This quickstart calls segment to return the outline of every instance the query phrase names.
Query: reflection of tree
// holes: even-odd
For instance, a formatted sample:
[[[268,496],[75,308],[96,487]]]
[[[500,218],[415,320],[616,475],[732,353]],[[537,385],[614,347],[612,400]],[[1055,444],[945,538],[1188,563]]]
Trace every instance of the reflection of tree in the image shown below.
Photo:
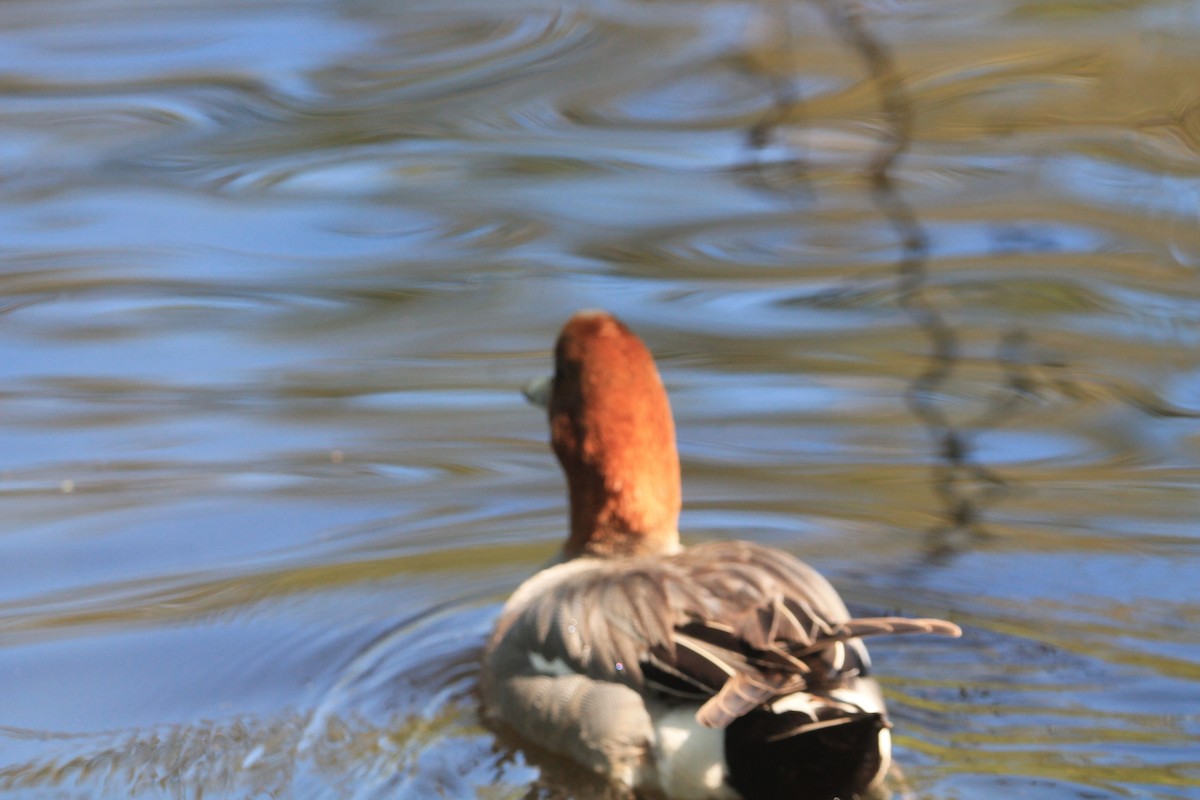
[[[912,143],[913,110],[902,75],[887,45],[869,31],[854,0],[813,0],[842,41],[860,57],[878,94],[884,124],[881,141],[864,170],[873,201],[898,239],[899,251],[895,264],[898,304],[927,339],[930,348],[923,367],[906,388],[906,402],[932,438],[937,451],[932,483],[942,506],[942,522],[931,532],[930,551],[934,557],[952,552],[956,538],[984,535],[982,512],[1009,490],[1004,480],[976,459],[975,434],[1000,426],[1013,417],[1036,387],[1035,373],[1041,370],[1052,372],[1049,382],[1059,384],[1064,380],[1061,365],[1046,363],[1034,365],[1028,355],[1026,332],[1017,329],[1004,336],[993,359],[1000,374],[999,386],[973,417],[956,419],[948,412],[950,384],[962,362],[958,333],[939,309],[929,286],[929,239],[921,220],[899,191],[893,177],[894,168]],[[750,132],[751,145],[760,147],[770,140],[773,128],[798,115],[791,112],[801,98],[777,80],[773,92],[774,106]],[[787,3],[780,3],[785,38],[789,33]]]

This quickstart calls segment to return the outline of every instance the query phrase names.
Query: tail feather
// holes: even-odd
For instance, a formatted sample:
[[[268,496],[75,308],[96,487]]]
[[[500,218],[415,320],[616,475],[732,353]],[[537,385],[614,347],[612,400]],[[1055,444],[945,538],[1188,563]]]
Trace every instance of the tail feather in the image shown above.
[[[835,634],[840,634],[842,629],[848,630],[850,636],[862,637],[875,635],[920,633],[925,634],[943,635],[955,638],[962,636],[962,629],[951,621],[929,618],[882,617],[853,618],[842,625]]]
[[[713,696],[703,703],[696,715],[697,722],[706,727],[723,728],[755,708],[786,692],[801,689],[808,685],[809,666],[801,659],[837,649],[835,671],[851,669],[843,664],[846,652],[840,643],[870,636],[917,633],[961,636],[961,628],[945,620],[895,617],[871,617],[847,620],[803,648],[778,651],[780,665],[795,666],[791,669],[762,669],[761,665],[769,663],[763,657],[769,650],[748,656],[715,643],[729,632],[695,624],[688,629],[691,634],[703,633],[708,635],[706,640],[694,635],[678,636],[676,643],[680,657],[686,654],[714,667],[726,676]],[[852,669],[866,674],[860,664]]]
[[[891,617],[869,617],[851,619],[841,624],[830,633],[802,648],[791,651],[791,655],[801,658],[824,650],[839,642],[882,635],[923,634],[943,635],[956,638],[962,635],[961,627],[951,622],[938,619]]]

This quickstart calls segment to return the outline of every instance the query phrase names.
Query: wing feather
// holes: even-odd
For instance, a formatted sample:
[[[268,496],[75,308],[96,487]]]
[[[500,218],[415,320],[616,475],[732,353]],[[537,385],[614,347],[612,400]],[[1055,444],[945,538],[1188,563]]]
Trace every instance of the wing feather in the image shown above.
[[[544,571],[519,590],[506,609],[491,648],[510,647],[512,653],[536,653],[548,662],[560,661],[579,674],[669,696],[703,701],[696,719],[703,725],[719,728],[781,695],[798,691],[832,689],[870,669],[861,637],[913,633],[960,636],[959,627],[944,620],[891,617],[852,618],[834,588],[811,567],[779,551],[746,542],[721,542],[697,546],[665,559],[608,560],[578,559]]]

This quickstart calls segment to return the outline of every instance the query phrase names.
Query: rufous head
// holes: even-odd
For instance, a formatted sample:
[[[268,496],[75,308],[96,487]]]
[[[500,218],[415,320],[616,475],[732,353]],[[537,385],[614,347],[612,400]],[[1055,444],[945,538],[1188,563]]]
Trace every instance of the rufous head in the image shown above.
[[[666,392],[650,352],[636,335],[614,317],[601,311],[579,311],[565,324],[555,348],[555,371],[548,406],[552,445],[567,478],[570,501],[571,531],[562,553],[566,559],[582,556],[619,557],[670,553],[679,549],[678,520],[681,502],[680,473],[673,420]]]

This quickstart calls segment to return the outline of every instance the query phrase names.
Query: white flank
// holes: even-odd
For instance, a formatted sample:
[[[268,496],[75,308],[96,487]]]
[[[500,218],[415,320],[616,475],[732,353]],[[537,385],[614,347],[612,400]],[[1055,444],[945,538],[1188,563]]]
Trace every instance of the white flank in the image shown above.
[[[880,731],[879,738],[879,748],[881,760],[880,769],[868,787],[868,791],[882,784],[891,769],[891,738],[889,730],[885,729]]]
[[[659,787],[663,793],[675,800],[737,800],[738,795],[725,781],[728,770],[724,757],[724,730],[703,727],[695,721],[696,706],[686,706],[655,716],[657,776]]]

